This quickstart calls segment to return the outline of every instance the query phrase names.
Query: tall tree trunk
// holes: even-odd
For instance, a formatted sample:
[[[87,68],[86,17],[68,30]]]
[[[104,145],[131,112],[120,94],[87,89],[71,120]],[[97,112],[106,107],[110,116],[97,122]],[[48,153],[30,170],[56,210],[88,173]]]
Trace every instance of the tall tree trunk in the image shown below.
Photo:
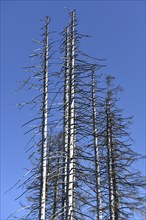
[[[113,146],[112,145],[111,151],[112,149],[111,155],[112,153],[112,168],[113,178],[113,182],[114,198],[114,206],[115,220],[120,220],[120,211],[119,202],[118,187],[117,180],[116,176],[117,177],[116,163],[115,156],[116,158],[115,151],[115,150]],[[110,114],[110,120],[111,128],[112,130],[112,125],[114,121],[113,122],[112,114]],[[112,141],[112,137],[111,135],[111,139]]]
[[[72,14],[71,33],[71,45],[70,58],[71,56],[70,65],[70,98],[69,102],[70,106],[70,113],[69,117],[70,121],[70,126],[69,128],[70,132],[69,137],[70,135],[69,142],[69,150],[68,148],[69,156],[69,171],[67,175],[69,176],[68,191],[68,216],[67,214],[68,218],[66,218],[72,220],[74,219],[75,211],[75,199],[74,195],[75,189],[75,182],[74,184],[75,178],[75,91],[74,72],[75,56],[75,52],[74,54],[75,48],[75,13],[73,10]]]
[[[54,201],[53,216],[53,220],[57,220],[57,215],[58,209],[59,199],[58,201],[59,197],[58,198],[59,194],[59,185],[60,171],[60,159],[58,155],[57,164],[57,171],[55,179],[54,194]],[[60,147],[58,147],[58,152],[60,149]]]
[[[116,166],[114,156],[115,158],[114,151],[113,149],[112,151],[113,165],[113,181],[114,195],[114,206],[115,216],[115,220],[120,220],[120,214],[119,199],[118,190],[118,186],[116,178],[117,174],[116,170]]]
[[[48,144],[49,146],[48,145],[47,156],[47,172],[46,187],[46,195],[47,193],[46,199],[46,203],[48,200],[49,186],[49,181],[51,170],[51,166],[50,168],[51,163],[50,159],[51,161],[51,153],[53,146],[53,140],[52,131],[52,127],[50,127],[50,131],[48,140]]]
[[[108,87],[108,95],[106,101],[106,110],[107,126],[107,144],[108,160],[107,162],[108,166],[108,173],[109,189],[109,200],[110,216],[110,220],[115,220],[114,203],[115,205],[114,199],[114,195],[113,178],[113,172],[112,168],[113,164],[112,157],[112,141],[111,136],[112,136],[111,132],[111,128],[110,111],[110,79],[107,79]]]
[[[92,104],[93,120],[93,130],[94,144],[95,160],[95,166],[96,182],[96,188],[97,192],[96,190],[97,202],[97,220],[102,220],[102,200],[101,196],[100,181],[100,173],[99,156],[98,142],[97,131],[97,124],[96,113],[97,115],[96,110],[96,103],[95,90],[94,73],[94,66],[92,66]]]
[[[40,198],[40,202],[39,219],[41,220],[45,220],[46,218],[46,189],[47,183],[46,185],[47,177],[47,144],[48,122],[48,45],[48,31],[49,19],[50,18],[46,17],[46,22],[45,29],[46,27],[45,38],[45,43],[44,50],[45,48],[44,61],[44,88],[43,107],[43,116],[42,135],[42,142],[41,161],[41,173]]]
[[[62,218],[62,219],[66,219],[66,215],[67,209],[66,211],[67,203],[67,196],[68,198],[67,187],[68,181],[67,175],[68,157],[68,152],[69,142],[68,144],[69,138],[69,70],[69,53],[70,49],[69,40],[69,27],[66,27],[66,46],[65,63],[65,70],[64,93],[64,130],[63,135],[64,133],[63,141],[64,149],[63,162],[64,160],[63,167],[63,199],[62,204],[63,208],[62,213],[63,211]]]

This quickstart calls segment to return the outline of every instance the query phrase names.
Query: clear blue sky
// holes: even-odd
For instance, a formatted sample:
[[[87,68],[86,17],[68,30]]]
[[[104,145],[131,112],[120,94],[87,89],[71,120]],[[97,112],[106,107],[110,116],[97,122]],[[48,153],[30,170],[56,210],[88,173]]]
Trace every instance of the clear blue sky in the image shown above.
[[[25,172],[23,168],[27,166],[27,158],[23,151],[28,138],[23,135],[24,130],[20,128],[27,117],[26,112],[19,112],[14,105],[19,102],[24,94],[14,92],[17,87],[16,81],[24,78],[24,73],[21,68],[28,63],[28,55],[30,55],[33,49],[32,38],[39,38],[41,21],[38,21],[48,15],[52,18],[51,25],[51,29],[55,31],[59,39],[59,34],[68,21],[68,12],[64,9],[64,5],[72,9],[76,9],[79,22],[78,30],[84,34],[94,35],[92,39],[83,40],[82,45],[83,50],[93,56],[106,59],[107,68],[102,71],[103,74],[113,74],[116,78],[116,82],[122,86],[125,90],[121,97],[121,104],[126,110],[126,114],[134,116],[134,123],[131,130],[133,139],[135,140],[134,147],[138,152],[144,153],[145,149],[145,57],[145,1],[67,1],[23,1],[1,1],[1,92],[1,155],[1,209],[1,220],[5,218],[12,212],[19,208],[19,204],[13,200],[21,191],[13,190],[4,196],[3,193],[14,184]],[[144,171],[143,164],[139,164],[139,168]]]

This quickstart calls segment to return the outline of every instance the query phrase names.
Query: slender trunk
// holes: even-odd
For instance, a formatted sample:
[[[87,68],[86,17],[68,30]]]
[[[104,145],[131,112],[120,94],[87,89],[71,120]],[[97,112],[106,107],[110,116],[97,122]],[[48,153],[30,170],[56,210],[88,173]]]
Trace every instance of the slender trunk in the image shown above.
[[[75,190],[75,150],[75,101],[74,74],[74,66],[75,58],[74,60],[75,41],[75,12],[72,12],[72,16],[71,35],[71,47],[70,58],[71,56],[70,65],[70,98],[69,102],[70,106],[70,113],[69,117],[70,121],[70,126],[69,128],[70,132],[69,137],[70,135],[69,142],[69,150],[68,148],[69,156],[69,171],[67,175],[69,176],[68,191],[68,211],[67,209],[68,214],[66,219],[68,219],[73,220],[75,217],[75,198],[74,194]]]
[[[42,143],[41,162],[41,173],[40,198],[40,202],[39,219],[41,220],[45,220],[46,218],[46,189],[47,183],[46,185],[47,177],[47,132],[48,124],[47,126],[48,116],[48,29],[49,19],[47,16],[46,21],[46,23],[45,28],[46,26],[45,39],[45,45],[44,70],[44,88],[43,107],[43,117],[42,136]]]
[[[63,159],[64,163],[63,172],[63,199],[62,203],[63,209],[62,219],[66,219],[66,213],[67,199],[68,195],[67,190],[67,175],[68,157],[68,148],[69,146],[68,142],[69,138],[69,27],[66,27],[66,46],[65,63],[65,74],[64,91],[64,138],[63,136],[64,144],[63,142],[64,148],[64,155]]]
[[[119,202],[118,187],[116,179],[116,169],[115,162],[113,159],[113,181],[114,195],[114,204],[115,216],[115,220],[120,220],[120,211]]]
[[[96,111],[96,103],[95,90],[94,73],[94,65],[92,68],[92,103],[93,119],[93,130],[94,144],[95,160],[95,165],[96,181],[96,188],[97,192],[96,190],[97,202],[97,220],[102,220],[102,201],[101,197],[100,180],[100,173],[99,156],[98,145],[97,128]]]
[[[114,208],[115,216],[115,220],[120,220],[120,215],[119,202],[118,187],[117,180],[116,176],[117,176],[116,166],[115,155],[116,157],[115,152],[115,150],[113,146],[112,147],[112,153],[111,151],[112,155],[112,166],[113,178],[113,182],[114,198]],[[110,122],[111,120],[110,124],[111,122],[111,128],[112,126],[112,121],[113,121],[112,117],[110,117]],[[111,114],[109,115],[111,116]],[[112,137],[111,138],[112,140]]]
[[[51,170],[50,163],[51,157],[51,153],[53,145],[52,129],[52,128],[51,126],[50,131],[48,142],[49,146],[48,145],[47,156],[47,172],[46,187],[46,195],[48,195],[49,191],[49,181],[50,175],[49,175],[51,172],[50,168]],[[46,202],[48,202],[48,196],[46,196]]]
[[[110,214],[110,220],[115,220],[114,207],[114,196],[113,179],[113,175],[112,164],[113,166],[112,159],[112,150],[111,135],[112,135],[111,132],[111,128],[110,111],[110,89],[108,84],[108,96],[106,102],[106,108],[107,124],[107,143],[108,159],[108,171],[109,187],[109,198]]]
[[[53,215],[53,219],[56,220],[57,220],[58,205],[59,200],[58,202],[59,185],[60,171],[60,159],[58,156],[57,163],[57,173],[55,179],[54,195],[54,202]]]

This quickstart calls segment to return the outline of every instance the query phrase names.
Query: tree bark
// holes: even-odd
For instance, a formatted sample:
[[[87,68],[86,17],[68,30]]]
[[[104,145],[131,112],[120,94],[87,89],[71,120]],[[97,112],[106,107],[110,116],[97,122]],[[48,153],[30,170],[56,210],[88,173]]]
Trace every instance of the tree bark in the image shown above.
[[[112,145],[111,140],[112,142],[111,138],[112,134],[111,133],[111,128],[110,111],[110,79],[107,79],[108,87],[108,95],[106,101],[106,110],[107,126],[107,146],[108,162],[107,160],[108,168],[108,173],[109,189],[109,202],[110,216],[110,220],[115,220],[114,203],[115,205],[114,199],[114,195],[113,178],[113,174],[112,165],[113,167],[112,158]]]
[[[65,70],[64,93],[64,134],[63,141],[64,149],[63,162],[64,160],[63,167],[63,199],[62,203],[63,209],[62,219],[66,219],[66,215],[67,209],[66,211],[67,205],[67,200],[68,195],[67,188],[68,180],[67,175],[68,157],[68,152],[69,142],[68,144],[69,138],[69,53],[70,49],[69,40],[69,27],[66,27],[66,46],[65,63]]]
[[[73,220],[75,217],[75,198],[74,194],[75,190],[75,151],[75,90],[74,73],[75,55],[74,50],[75,52],[75,13],[73,10],[72,15],[71,34],[71,47],[70,58],[71,56],[70,65],[70,98],[69,102],[70,106],[70,129],[69,127],[70,132],[69,137],[70,135],[69,146],[69,174],[68,172],[69,177],[68,196],[68,217],[67,219]]]
[[[48,29],[49,19],[50,18],[46,17],[46,22],[45,29],[46,27],[45,38],[45,45],[44,66],[44,88],[43,107],[43,117],[42,136],[42,142],[41,161],[41,173],[40,198],[40,204],[39,219],[41,220],[45,220],[46,218],[46,190],[47,182],[46,184],[47,178],[47,144],[48,122]]]
[[[57,163],[57,171],[55,179],[54,194],[54,202],[53,215],[53,219],[56,220],[57,220],[58,205],[59,203],[58,198],[59,200],[59,185],[60,171],[60,159],[58,156]],[[60,150],[59,146],[58,148],[58,152]]]
[[[116,163],[115,156],[116,158],[115,152],[115,150],[112,143],[111,153],[112,155],[112,168],[113,178],[113,182],[114,198],[114,206],[115,220],[120,220],[120,215],[119,198],[118,191],[117,176]],[[112,114],[110,114],[110,119],[111,129],[112,131],[112,127],[113,121]],[[112,135],[111,138],[111,142],[113,142],[112,139]]]
[[[96,103],[95,90],[94,73],[94,66],[92,66],[92,104],[93,120],[93,131],[94,145],[95,161],[95,166],[96,182],[96,187],[97,193],[96,191],[97,201],[97,220],[102,220],[102,200],[101,196],[100,181],[100,172],[99,157],[98,140],[97,134],[98,136],[97,129],[97,123],[96,114],[97,116],[96,109]]]

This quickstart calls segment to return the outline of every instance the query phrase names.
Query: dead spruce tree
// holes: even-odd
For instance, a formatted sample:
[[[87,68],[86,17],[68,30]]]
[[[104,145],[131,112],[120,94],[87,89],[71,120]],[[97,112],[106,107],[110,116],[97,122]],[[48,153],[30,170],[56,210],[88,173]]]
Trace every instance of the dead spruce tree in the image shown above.
[[[62,184],[62,200],[61,198],[62,208],[58,211],[60,212],[56,213],[57,219],[66,219],[73,218],[73,196],[74,192],[73,185],[73,181],[74,175],[72,167],[73,167],[74,143],[75,143],[74,138],[75,140],[74,125],[74,12],[72,12],[71,15],[71,24],[68,25],[62,33],[63,35],[61,50],[63,54],[63,63],[59,74],[61,82],[60,89],[58,89],[62,92],[63,98],[63,102],[61,103],[60,110],[60,114],[64,114],[61,120],[62,124],[63,132],[63,139],[62,160],[63,162],[61,170]],[[62,75],[63,72],[63,77]]]
[[[69,139],[69,65],[70,47],[70,38],[69,34],[70,34],[69,26],[67,26],[65,32],[65,62],[64,87],[64,130],[63,128],[64,136],[63,144],[64,146],[64,155],[63,172],[63,202],[62,200],[63,210],[62,219],[66,219],[67,207],[67,189],[68,191],[67,185],[68,181],[67,174],[69,163],[68,165],[69,149],[68,151],[69,145],[68,143]]]
[[[49,74],[50,61],[52,57],[50,50],[53,44],[49,42],[50,36],[49,30],[50,18],[46,16],[45,24],[42,28],[42,40],[32,40],[40,46],[40,48],[34,51],[34,52],[30,57],[34,59],[34,62],[38,63],[29,67],[25,67],[25,71],[30,74],[29,79],[25,80],[21,87],[25,87],[29,89],[33,90],[33,96],[32,100],[21,104],[20,107],[21,108],[26,105],[32,105],[33,113],[33,118],[24,124],[23,126],[29,125],[32,127],[24,134],[29,134],[30,138],[29,144],[26,150],[27,153],[29,153],[29,159],[31,162],[32,166],[33,167],[27,170],[26,180],[23,180],[23,183],[19,187],[26,189],[20,197],[26,194],[26,198],[28,202],[27,205],[22,204],[24,212],[24,219],[33,219],[46,220],[47,217],[46,212],[47,193],[48,177],[49,175],[47,167],[48,165],[48,129],[51,124],[51,103],[48,103],[50,99],[51,89],[48,89],[51,83],[49,83],[52,73]],[[50,118],[50,121],[47,119]]]
[[[99,117],[99,104],[100,96],[99,94],[103,88],[99,88],[100,75],[96,73],[99,69],[105,65],[94,64],[94,65],[87,62],[82,63],[80,66],[80,75],[78,78],[77,88],[78,92],[77,101],[78,106],[77,109],[77,131],[78,143],[77,147],[78,151],[78,170],[77,168],[78,174],[78,192],[79,196],[78,200],[81,208],[80,213],[82,210],[82,218],[97,219],[102,219],[102,203],[101,180],[101,172],[100,163],[104,163],[103,162],[100,157],[100,145],[98,141],[99,136],[98,131],[101,126],[98,119]],[[98,89],[96,88],[98,83]]]
[[[64,70],[65,73],[64,78],[64,115],[63,119],[64,123],[63,127],[64,135],[64,157],[63,178],[63,209],[62,218],[65,219],[69,219],[73,220],[75,217],[75,150],[76,146],[75,145],[76,141],[75,128],[75,87],[74,79],[75,53],[75,12],[73,11],[70,13],[71,17],[71,23],[66,27],[65,32],[65,42],[64,40],[65,48],[64,46],[65,52],[65,56],[64,61],[65,59]]]
[[[75,217],[75,153],[76,143],[75,124],[75,84],[74,80],[75,76],[74,77],[75,59],[75,12],[73,11],[71,16],[72,16],[71,24],[70,41],[70,79],[69,77],[70,82],[69,101],[69,127],[68,132],[69,130],[68,141],[68,152],[67,171],[67,176],[68,180],[66,192],[66,196],[67,204],[66,206],[67,210],[66,215],[66,219],[70,219],[73,220]]]
[[[47,177],[47,143],[48,125],[48,81],[49,83],[48,74],[48,56],[49,58],[48,51],[49,47],[48,36],[48,25],[49,20],[50,19],[46,18],[46,29],[45,34],[44,57],[44,80],[43,103],[43,110],[42,133],[42,140],[41,159],[41,176],[40,195],[40,206],[39,219],[44,220],[45,220],[46,216],[46,195]]]
[[[104,207],[106,219],[118,220],[125,219],[131,219],[134,215],[138,213],[142,217],[145,213],[144,200],[145,202],[144,188],[146,185],[146,180],[144,176],[138,171],[134,170],[134,163],[140,159],[143,159],[143,156],[133,151],[132,146],[130,135],[128,131],[129,125],[131,121],[132,117],[123,117],[122,110],[118,107],[117,100],[117,93],[121,90],[120,87],[113,87],[112,83],[113,77],[109,76],[106,78],[107,82],[107,89],[104,107],[102,108],[103,116],[103,120],[101,126],[105,128],[101,132],[100,137],[102,140],[100,143],[104,150],[104,155],[102,159],[105,165],[105,172],[103,172],[102,182],[105,194],[104,195],[108,201]],[[106,193],[109,195],[106,197]]]
[[[101,186],[100,174],[101,170],[100,169],[99,149],[98,140],[98,134],[97,113],[97,107],[96,102],[97,102],[95,90],[95,75],[94,64],[92,67],[92,103],[93,121],[93,128],[94,146],[94,151],[95,165],[96,187],[97,206],[97,218],[98,220],[102,220],[102,202],[101,191],[100,184]]]

